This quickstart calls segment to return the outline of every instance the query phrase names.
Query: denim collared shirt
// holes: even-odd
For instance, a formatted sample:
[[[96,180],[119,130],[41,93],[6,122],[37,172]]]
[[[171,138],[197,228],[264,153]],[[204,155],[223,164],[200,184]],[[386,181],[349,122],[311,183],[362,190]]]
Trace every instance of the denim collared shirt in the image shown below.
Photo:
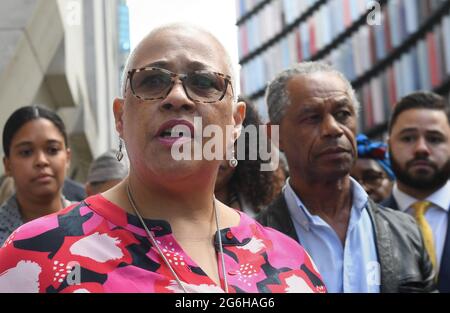
[[[365,191],[354,179],[350,178],[353,197],[352,207],[344,246],[336,233],[320,216],[311,214],[293,190],[288,180],[283,190],[285,199],[299,239],[301,244],[311,256],[317,267],[329,292],[368,293],[380,293],[380,268],[377,255],[373,225],[366,208],[368,196]]]

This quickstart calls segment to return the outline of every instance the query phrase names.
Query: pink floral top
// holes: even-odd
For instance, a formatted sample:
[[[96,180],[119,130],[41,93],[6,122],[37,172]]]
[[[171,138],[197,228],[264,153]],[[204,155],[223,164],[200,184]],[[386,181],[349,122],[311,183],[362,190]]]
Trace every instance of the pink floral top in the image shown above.
[[[150,242],[138,219],[104,198],[99,194],[54,214],[43,217],[21,226],[8,238],[0,252],[0,292],[169,292],[182,292],[170,271]],[[325,292],[326,290],[318,272],[308,255],[298,243],[277,231],[262,226],[245,214],[240,212],[240,222],[238,226],[221,230],[227,279],[230,292]],[[189,292],[223,292],[222,288],[214,283],[196,263],[185,253],[172,235],[170,226],[167,222],[158,220],[146,220],[147,227],[153,232],[158,243],[175,271]]]

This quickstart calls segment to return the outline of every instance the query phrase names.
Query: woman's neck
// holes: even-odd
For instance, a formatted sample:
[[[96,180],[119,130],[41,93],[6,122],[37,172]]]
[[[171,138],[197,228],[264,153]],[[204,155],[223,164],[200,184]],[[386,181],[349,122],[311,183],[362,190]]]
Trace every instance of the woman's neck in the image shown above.
[[[216,229],[214,214],[214,201],[213,190],[208,190],[206,186],[198,186],[192,190],[183,191],[163,188],[157,188],[153,189],[145,188],[136,180],[130,179],[125,181],[124,188],[130,188],[130,199],[126,198],[133,214],[135,214],[132,202],[133,202],[139,214],[144,218],[157,219],[161,219],[167,221],[171,226],[173,234],[178,241],[182,244],[186,241],[191,242],[206,240],[210,241]]]
[[[63,208],[61,194],[59,193],[53,196],[41,197],[34,199],[30,199],[30,197],[22,195],[21,193],[17,193],[16,196],[20,213],[23,221],[25,223],[40,217],[57,212]]]
[[[146,218],[155,219],[163,219],[170,222],[174,217],[197,221],[202,220],[209,220],[208,216],[210,215],[213,209],[214,190],[209,186],[214,186],[213,177],[201,180],[191,180],[187,183],[172,183],[168,186],[157,184],[144,184],[137,176],[130,176],[122,185],[123,190],[122,194],[127,195],[126,190],[128,185],[132,196],[141,215]],[[133,209],[127,196],[124,208],[129,211]],[[208,179],[212,182],[206,182]]]
[[[149,188],[133,178],[128,178],[113,188],[102,194],[105,198],[122,208],[129,214],[136,215],[127,194],[127,187],[129,183],[132,198],[140,215],[144,218],[150,219],[165,220],[170,224],[174,235],[180,232],[194,236],[201,234],[203,236],[208,233],[214,220],[214,207],[213,202],[214,196],[213,191],[214,184],[210,183],[211,188],[203,186],[198,186],[186,192],[168,190],[164,188],[152,186],[154,188]],[[221,228],[236,226],[239,222],[239,215],[221,203],[217,199],[215,203],[221,224]]]

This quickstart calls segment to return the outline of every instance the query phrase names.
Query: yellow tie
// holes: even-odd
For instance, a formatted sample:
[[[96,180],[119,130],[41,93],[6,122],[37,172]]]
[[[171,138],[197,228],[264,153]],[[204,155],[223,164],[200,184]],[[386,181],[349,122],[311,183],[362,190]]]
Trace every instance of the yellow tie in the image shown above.
[[[427,201],[418,201],[411,206],[414,212],[414,216],[419,227],[422,233],[424,239],[425,247],[428,253],[434,268],[436,269],[436,256],[434,247],[434,243],[432,230],[429,224],[425,218],[425,213],[428,209],[430,207],[431,203]]]

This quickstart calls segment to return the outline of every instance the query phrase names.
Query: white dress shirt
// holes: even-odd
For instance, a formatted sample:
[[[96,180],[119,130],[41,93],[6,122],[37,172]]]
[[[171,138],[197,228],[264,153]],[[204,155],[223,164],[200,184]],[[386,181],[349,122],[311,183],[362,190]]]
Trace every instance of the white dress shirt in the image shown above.
[[[425,214],[425,217],[432,230],[438,267],[439,269],[446,236],[448,220],[448,213],[450,205],[450,180],[444,186],[423,200],[429,201],[432,204]],[[393,189],[393,195],[397,203],[400,210],[413,216],[413,212],[410,206],[419,200],[399,190],[399,188],[395,182]]]

